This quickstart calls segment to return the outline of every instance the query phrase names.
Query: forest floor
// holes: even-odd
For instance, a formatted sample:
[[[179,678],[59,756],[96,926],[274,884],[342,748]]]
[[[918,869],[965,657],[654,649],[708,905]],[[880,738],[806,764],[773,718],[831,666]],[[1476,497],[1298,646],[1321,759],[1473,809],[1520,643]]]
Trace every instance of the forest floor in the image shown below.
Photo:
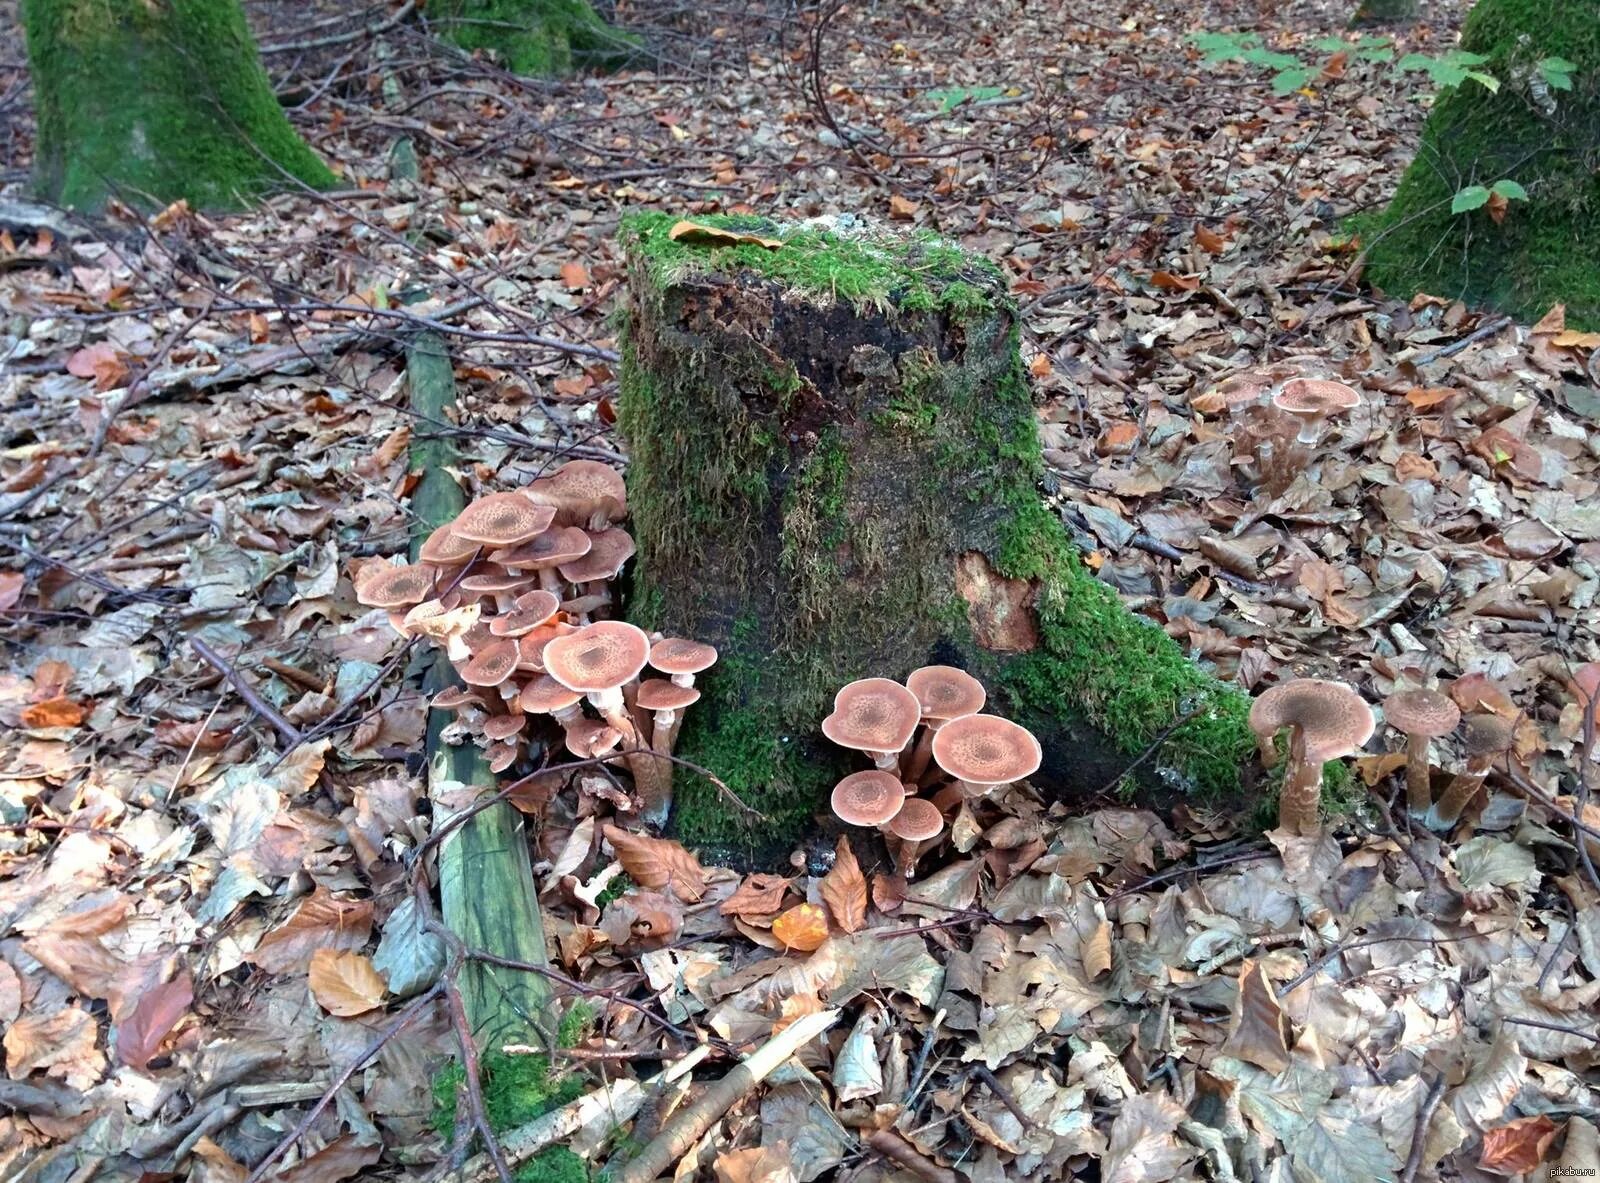
[[[1401,303],[1362,288],[1341,220],[1385,201],[1414,149],[1428,80],[1363,58],[1339,3],[874,3],[828,14],[700,5],[620,13],[650,24],[653,68],[602,78],[532,83],[444,52],[406,24],[339,41],[389,10],[254,6],[266,64],[302,130],[348,185],[232,217],[169,211],[0,235],[0,599],[6,653],[0,675],[0,1178],[246,1178],[250,1173],[308,1182],[423,1173],[451,1144],[434,1130],[434,1074],[456,1047],[436,992],[408,1002],[387,992],[406,950],[386,936],[429,822],[419,811],[423,700],[405,685],[398,637],[353,598],[351,564],[406,549],[407,480],[403,345],[425,327],[449,340],[463,397],[455,438],[469,491],[519,486],[568,454],[626,462],[611,428],[618,218],[633,210],[863,215],[946,235],[1002,263],[1018,295],[1055,499],[1093,568],[1192,653],[1247,690],[1305,673],[1346,678],[1376,704],[1400,680],[1444,679],[1462,707],[1515,717],[1517,746],[1465,823],[1443,839],[1410,826],[1396,800],[1399,739],[1383,730],[1355,764],[1372,797],[1315,841],[1254,834],[1240,812],[1066,809],[1014,792],[1002,817],[960,828],[902,900],[875,865],[830,881],[698,869],[653,898],[679,934],[662,948],[632,942],[638,897],[593,906],[615,854],[597,834],[605,802],[563,798],[532,828],[554,959],[593,1006],[593,1022],[555,1059],[559,1093],[588,1091],[708,1045],[701,1079],[727,1071],[726,1054],[825,1006],[843,1011],[828,1037],[709,1129],[692,1160],[718,1181],[1007,1179],[1498,1180],[1595,1171],[1600,1110],[1600,809],[1576,803],[1588,790],[1576,669],[1600,657],[1593,625],[1600,578],[1600,339],[1423,298]],[[1258,440],[1220,406],[1220,378],[1281,361],[1346,377],[1367,399],[1304,464],[1253,484],[1240,475]],[[1282,97],[1256,66],[1203,63],[1188,34],[1250,29],[1330,67]],[[25,66],[8,12],[0,71],[5,221],[23,196],[30,144]],[[826,899],[816,952],[786,950],[771,928],[780,911]],[[1395,33],[1402,51],[1447,48],[1463,4],[1433,0],[1434,23]],[[294,729],[286,740],[198,653],[198,637]],[[399,1018],[407,1033],[363,1057]]]

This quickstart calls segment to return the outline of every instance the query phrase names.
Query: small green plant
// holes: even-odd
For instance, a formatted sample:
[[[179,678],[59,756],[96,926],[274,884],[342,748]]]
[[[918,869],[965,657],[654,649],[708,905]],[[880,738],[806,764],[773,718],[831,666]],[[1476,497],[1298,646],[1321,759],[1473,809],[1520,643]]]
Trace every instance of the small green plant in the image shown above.
[[[936,88],[927,92],[927,97],[940,102],[939,114],[946,114],[965,103],[972,102],[983,102],[1004,96],[1007,92],[1005,88],[997,87],[959,87]]]
[[[1535,69],[1548,87],[1553,90],[1571,91],[1573,86],[1572,76],[1578,68],[1575,64],[1563,58],[1551,57],[1536,62]]]
[[[1490,202],[1492,196],[1498,196],[1507,201],[1528,201],[1528,193],[1522,185],[1510,179],[1501,179],[1491,186],[1471,185],[1464,187],[1456,192],[1451,203],[1451,213],[1461,214],[1482,208]]]
[[[1487,63],[1488,57],[1456,48],[1441,56],[1434,56],[1418,53],[1409,53],[1396,64],[1400,71],[1419,71],[1425,73],[1434,84],[1444,89],[1456,87],[1469,80],[1479,83],[1492,93],[1498,93],[1501,84],[1495,77],[1475,68]]]

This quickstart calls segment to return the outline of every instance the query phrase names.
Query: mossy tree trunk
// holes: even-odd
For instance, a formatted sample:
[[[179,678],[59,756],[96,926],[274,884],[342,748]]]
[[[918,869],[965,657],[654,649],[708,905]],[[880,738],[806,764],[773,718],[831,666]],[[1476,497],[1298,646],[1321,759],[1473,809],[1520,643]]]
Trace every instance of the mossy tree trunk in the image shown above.
[[[628,481],[639,557],[628,614],[641,623],[717,644],[723,658],[705,678],[706,697],[687,713],[681,754],[719,774],[775,823],[741,843],[757,855],[796,835],[846,763],[817,730],[839,686],[861,676],[901,677],[929,661],[964,665],[990,685],[995,710],[1035,728],[1046,748],[1045,778],[1066,795],[1096,791],[1147,741],[1188,709],[1197,712],[1163,747],[1162,762],[1189,785],[1212,792],[1234,787],[1251,750],[1243,699],[1203,674],[1156,628],[1127,614],[1111,591],[1080,568],[1061,523],[1036,490],[1042,471],[1033,406],[1021,367],[1015,313],[998,270],[939,240],[782,229],[747,219],[710,220],[727,232],[783,236],[782,248],[669,237],[670,218],[646,216],[628,224],[628,304],[619,416],[631,453]],[[731,815],[713,792],[686,774],[678,778],[678,832],[693,842],[740,845]]]
[[[45,198],[80,208],[98,208],[111,194],[150,209],[184,198],[197,207],[237,207],[268,190],[303,183],[321,187],[333,183],[332,174],[294,132],[273,96],[238,0],[23,0],[22,10],[37,107],[36,187]]]
[[[544,77],[557,76],[578,68],[610,69],[624,64],[640,47],[637,39],[608,25],[596,13],[588,0],[444,0],[428,7],[434,28],[465,50],[489,50],[513,73]]]
[[[1351,22],[1356,27],[1397,24],[1416,20],[1419,15],[1418,0],[1361,0]]]
[[[1442,95],[1427,120],[1419,150],[1386,213],[1362,234],[1369,251],[1367,279],[1399,296],[1422,291],[1489,305],[1534,321],[1556,302],[1566,303],[1569,325],[1600,329],[1600,25],[1594,6],[1562,0],[1479,0],[1465,22],[1460,48],[1488,58],[1480,69],[1499,81],[1498,93],[1470,80]],[[1502,180],[1517,182],[1529,196],[1460,213],[1451,210],[1454,196],[1468,186],[1492,187]],[[1571,65],[1570,73],[1550,69],[1556,59]],[[1570,90],[1552,78],[1567,76]]]

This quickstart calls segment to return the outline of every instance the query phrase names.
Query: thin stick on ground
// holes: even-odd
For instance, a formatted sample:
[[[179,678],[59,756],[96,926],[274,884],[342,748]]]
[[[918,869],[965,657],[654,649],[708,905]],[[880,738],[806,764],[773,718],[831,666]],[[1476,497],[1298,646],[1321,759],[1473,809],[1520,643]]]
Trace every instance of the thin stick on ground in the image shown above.
[[[289,745],[296,746],[302,742],[302,734],[256,692],[235,668],[198,637],[189,637],[190,644],[198,656],[218,671],[255,713],[274,728]]]

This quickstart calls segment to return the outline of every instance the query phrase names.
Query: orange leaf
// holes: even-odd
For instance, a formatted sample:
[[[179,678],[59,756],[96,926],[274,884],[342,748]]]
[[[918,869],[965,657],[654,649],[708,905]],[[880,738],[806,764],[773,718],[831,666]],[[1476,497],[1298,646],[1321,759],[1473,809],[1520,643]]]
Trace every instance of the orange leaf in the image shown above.
[[[1053,367],[1048,355],[1041,353],[1034,356],[1029,365],[1029,370],[1033,377],[1041,379],[1050,375]]]
[[[1104,456],[1130,451],[1139,437],[1140,431],[1137,422],[1121,420],[1111,424],[1096,442],[1096,454]]]
[[[67,366],[68,372],[78,377],[94,379],[97,390],[109,390],[121,385],[129,373],[123,354],[113,345],[107,341],[75,351],[68,359]]]
[[[1552,335],[1562,333],[1565,329],[1565,304],[1557,303],[1530,329],[1530,333],[1536,335]]]
[[[1195,232],[1196,240],[1205,251],[1212,254],[1219,254],[1226,248],[1226,242],[1223,236],[1202,225],[1197,225]]]
[[[1325,64],[1323,68],[1321,77],[1325,80],[1332,80],[1341,78],[1344,74],[1348,64],[1349,56],[1347,51],[1340,51],[1333,54]]]
[[[898,220],[912,220],[919,211],[920,207],[918,203],[909,200],[898,195],[891,195],[889,204],[891,217]]]
[[[1448,388],[1431,388],[1413,387],[1406,392],[1405,399],[1414,409],[1422,410],[1443,404],[1459,396],[1459,391]]]
[[[718,909],[720,914],[738,916],[742,918],[764,918],[772,915],[780,909],[790,883],[788,878],[775,875],[752,874],[742,882],[736,892],[721,904]]]
[[[319,948],[312,954],[308,972],[310,988],[314,998],[328,1013],[341,1017],[351,1017],[371,1011],[381,1005],[386,989],[384,981],[366,956],[355,952],[343,952],[329,948]]]
[[[749,244],[776,250],[785,245],[781,240],[683,220],[674,224],[668,231],[668,238],[673,241],[681,241],[692,244],[715,246],[733,246]]]
[[[1163,270],[1157,270],[1151,277],[1151,285],[1164,290],[1175,291],[1196,291],[1200,286],[1202,279],[1198,276],[1182,276]]]
[[[586,267],[580,262],[574,260],[568,262],[561,267],[560,274],[562,280],[569,290],[578,291],[589,285],[590,277]]]
[[[846,933],[854,933],[864,926],[868,907],[868,894],[866,882],[846,836],[840,835],[838,842],[834,866],[819,884],[819,892],[838,926]]]
[[[683,903],[697,902],[704,895],[705,873],[695,857],[678,842],[631,833],[609,824],[603,828],[604,836],[614,849],[624,870],[635,883],[650,889],[669,888]]]
[[[1552,338],[1551,344],[1558,347],[1591,349],[1600,348],[1600,333],[1572,331],[1568,330],[1560,333]]]
[[[32,728],[61,727],[73,727],[79,724],[87,712],[86,707],[65,697],[57,696],[26,707],[21,713],[21,720],[24,726]]]
[[[1497,225],[1503,224],[1509,207],[1509,200],[1503,195],[1496,192],[1491,192],[1487,205],[1487,211],[1493,222]]]
[[[1532,1117],[1516,1119],[1504,1126],[1484,1130],[1479,1166],[1496,1174],[1511,1175],[1531,1173],[1544,1161],[1545,1154],[1559,1129],[1547,1115],[1542,1114]]]
[[[789,949],[807,952],[817,949],[829,936],[827,915],[819,905],[803,903],[788,910],[775,919],[772,926],[772,934]]]
[[[369,901],[338,900],[326,887],[319,884],[311,896],[305,898],[288,920],[265,935],[247,959],[268,973],[287,973],[303,971],[318,949],[355,950],[366,944],[371,932],[373,904]]]

